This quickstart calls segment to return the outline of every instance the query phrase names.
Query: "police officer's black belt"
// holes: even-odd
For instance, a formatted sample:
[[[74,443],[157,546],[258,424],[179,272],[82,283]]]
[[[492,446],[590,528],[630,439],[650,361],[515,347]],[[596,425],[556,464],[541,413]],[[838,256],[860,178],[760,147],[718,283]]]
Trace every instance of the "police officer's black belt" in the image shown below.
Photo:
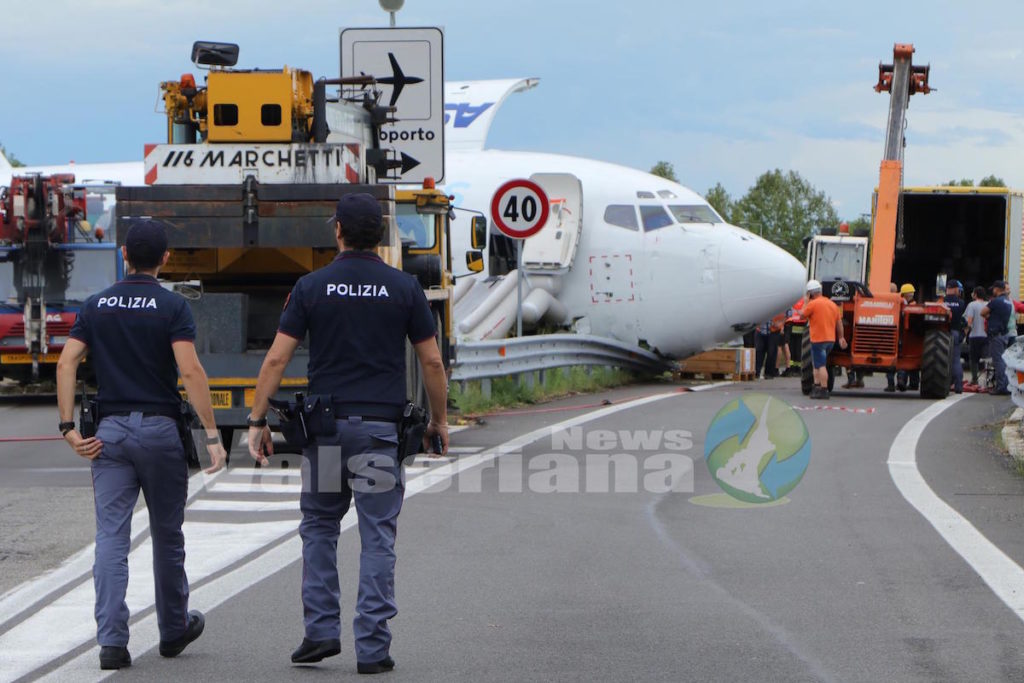
[[[372,421],[398,423],[401,417],[401,407],[378,404],[351,402],[332,400],[330,401],[333,411],[335,420],[344,420],[355,417],[367,422]],[[316,399],[316,396],[310,396],[306,398],[308,405],[310,399]],[[307,405],[307,409],[312,406]]]
[[[125,417],[129,416],[134,412],[141,412],[143,417],[153,417],[158,416],[167,417],[176,420],[179,418],[179,414],[172,409],[154,411],[149,410],[143,411],[129,411],[125,410],[117,411],[102,411],[100,414],[100,419],[108,417]]]

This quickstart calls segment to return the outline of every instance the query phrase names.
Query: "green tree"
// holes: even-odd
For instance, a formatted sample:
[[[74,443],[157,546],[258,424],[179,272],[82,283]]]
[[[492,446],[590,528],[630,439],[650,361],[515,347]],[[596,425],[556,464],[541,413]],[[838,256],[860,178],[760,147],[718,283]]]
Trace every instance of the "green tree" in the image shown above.
[[[774,243],[799,258],[803,255],[802,239],[821,226],[838,226],[839,218],[828,196],[823,192],[816,189],[796,172],[776,169],[761,175],[743,198],[736,203],[732,216],[734,222]]]
[[[720,183],[716,183],[713,187],[708,190],[705,196],[706,201],[728,222],[733,222],[732,215],[734,211],[735,202],[724,187]]]
[[[973,179],[962,179],[958,181],[952,179],[945,184],[946,186],[963,187],[973,187],[974,183]]]
[[[15,156],[8,152],[2,143],[0,143],[0,154],[4,154],[3,155],[13,167],[22,167],[26,165]]]
[[[665,161],[659,161],[648,171],[652,174],[669,180],[675,182],[679,182],[674,170],[674,167],[672,163]]]
[[[1007,187],[1002,178],[997,177],[994,175],[990,175],[981,179],[979,183],[979,187],[998,187],[1003,188]]]

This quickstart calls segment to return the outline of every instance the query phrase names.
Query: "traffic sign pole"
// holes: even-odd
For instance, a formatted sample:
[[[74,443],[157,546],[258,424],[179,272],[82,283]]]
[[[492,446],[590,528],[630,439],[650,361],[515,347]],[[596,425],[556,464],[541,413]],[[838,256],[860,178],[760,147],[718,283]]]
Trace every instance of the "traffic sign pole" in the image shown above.
[[[524,274],[523,269],[523,241],[541,230],[547,222],[550,210],[548,198],[545,192],[538,184],[526,179],[515,179],[504,183],[494,194],[491,204],[491,216],[497,228],[505,235],[517,241],[517,301],[516,330],[517,336],[522,336],[522,310]]]
[[[517,337],[522,337],[522,310],[523,288],[523,244],[524,240],[517,240],[517,314],[516,329]]]

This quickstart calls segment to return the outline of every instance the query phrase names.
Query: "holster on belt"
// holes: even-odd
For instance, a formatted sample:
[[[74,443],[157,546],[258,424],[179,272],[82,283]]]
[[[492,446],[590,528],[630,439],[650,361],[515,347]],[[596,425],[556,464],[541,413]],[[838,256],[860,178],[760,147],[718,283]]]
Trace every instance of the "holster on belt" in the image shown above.
[[[201,466],[199,458],[197,446],[194,439],[193,428],[198,422],[198,417],[192,405],[187,401],[183,400],[180,405],[180,414],[177,422],[179,434],[184,450],[189,469],[199,469]]]
[[[429,421],[428,411],[414,403],[407,401],[398,424],[398,458],[400,463],[404,464],[422,451],[422,443]]]
[[[270,398],[269,403],[271,408],[278,417],[280,430],[286,441],[290,445],[302,449],[310,443],[310,434],[307,425],[305,411],[305,397],[301,392],[295,394],[295,400],[291,401]]]
[[[83,438],[90,438],[96,435],[98,419],[98,404],[94,396],[87,396],[85,386],[83,382],[81,392],[80,410],[79,417],[79,432]]]

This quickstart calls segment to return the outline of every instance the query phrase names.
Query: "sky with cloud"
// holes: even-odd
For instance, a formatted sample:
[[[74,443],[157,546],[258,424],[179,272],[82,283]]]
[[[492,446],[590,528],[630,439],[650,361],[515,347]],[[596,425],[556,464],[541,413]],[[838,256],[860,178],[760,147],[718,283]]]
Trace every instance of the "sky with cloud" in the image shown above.
[[[873,91],[879,61],[891,61],[893,42],[914,42],[916,63],[931,63],[934,94],[912,97],[907,119],[906,184],[937,184],[953,178],[1000,176],[1012,187],[1024,187],[1024,4],[1016,0],[982,2],[826,2],[807,0],[689,2],[662,0],[619,2],[518,0],[514,3],[459,0],[406,0],[398,25],[444,27],[446,78],[457,80],[532,76],[542,79],[538,88],[509,99],[491,127],[490,148],[542,150],[596,158],[646,170],[661,159],[673,163],[681,182],[702,193],[719,181],[737,198],[767,169],[795,170],[830,196],[841,216],[849,219],[868,211],[881,157],[888,98]],[[202,0],[51,0],[43,5],[16,2],[5,8],[0,53],[0,143],[29,164],[140,160],[143,143],[163,141],[165,121],[156,111],[159,83],[196,70],[188,59],[193,39],[239,42],[241,68],[297,66],[328,77],[338,74],[338,32],[341,27],[386,26],[387,16],[374,0],[223,0],[213,3]]]

